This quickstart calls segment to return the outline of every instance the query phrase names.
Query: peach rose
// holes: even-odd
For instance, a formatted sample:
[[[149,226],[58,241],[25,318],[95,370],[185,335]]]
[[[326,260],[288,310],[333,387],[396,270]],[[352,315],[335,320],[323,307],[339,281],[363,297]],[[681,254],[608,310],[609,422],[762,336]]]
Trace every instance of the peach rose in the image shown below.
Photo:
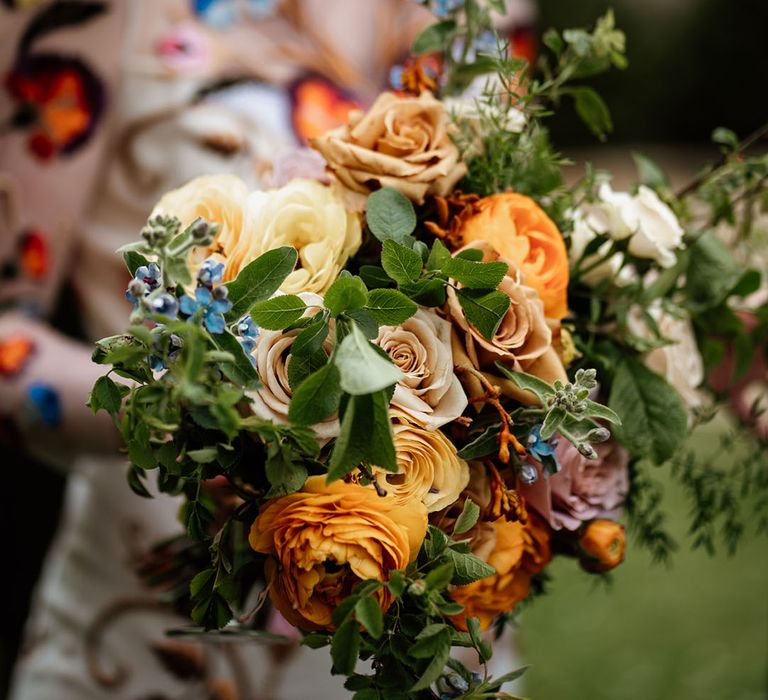
[[[261,418],[282,424],[289,424],[288,413],[293,394],[288,378],[288,365],[290,361],[290,350],[301,329],[289,331],[277,331],[260,329],[252,354],[254,358],[257,372],[262,383],[258,389],[248,392],[252,411]],[[334,415],[313,426],[318,438],[329,439],[337,436],[339,432],[339,418]],[[316,294],[302,293],[298,295],[307,305],[322,306],[322,297]],[[313,313],[313,310],[307,310],[306,314]],[[325,350],[330,351],[330,343]]]
[[[611,520],[603,519],[596,519],[587,524],[579,540],[579,546],[582,554],[581,563],[586,570],[593,572],[604,572],[616,567],[623,561],[624,557],[626,541],[625,530],[621,524]]]
[[[311,145],[323,155],[330,169],[342,184],[350,190],[364,195],[382,187],[394,188],[420,205],[427,194],[446,195],[466,172],[466,166],[459,161],[459,152],[449,135],[449,120],[443,104],[427,91],[417,97],[396,95],[387,91],[378,97],[367,113],[356,111],[350,113],[349,123],[312,140]]]
[[[515,193],[502,193],[483,198],[475,205],[476,211],[462,221],[459,231],[461,242],[465,245],[478,241],[484,241],[492,246],[500,256],[512,262],[522,272],[524,284],[535,289],[543,302],[545,314],[548,318],[561,320],[568,312],[567,291],[569,279],[569,269],[568,254],[563,237],[554,223],[531,197]]]
[[[410,424],[403,416],[398,416],[393,425],[394,442],[396,451],[398,472],[394,473],[379,469],[374,470],[382,487],[400,504],[413,499],[420,501],[427,507],[428,512],[438,511],[449,506],[455,502],[469,481],[469,469],[467,463],[458,457],[456,448],[440,430],[429,430]]]
[[[332,629],[332,612],[360,581],[371,579],[386,581],[390,571],[404,568],[416,558],[426,532],[427,514],[423,504],[414,500],[402,505],[391,499],[380,497],[372,487],[341,481],[326,484],[324,475],[308,478],[302,490],[266,503],[251,528],[249,542],[255,551],[271,555],[266,570],[271,582],[270,598],[281,614],[293,625],[305,630]],[[384,612],[394,600],[385,586],[373,594]]]
[[[420,307],[416,314],[399,326],[382,326],[374,342],[391,356],[393,362],[405,375],[395,388],[391,403],[417,424],[429,430],[433,430],[459,417],[466,407],[468,402],[461,384],[455,374],[451,342],[451,324],[431,310]]]
[[[467,355],[477,369],[494,370],[494,362],[501,361],[512,369],[525,371],[552,346],[552,332],[545,319],[543,304],[536,291],[520,282],[514,266],[502,259],[488,243],[478,242],[469,246],[483,251],[483,262],[501,260],[509,265],[509,271],[497,288],[510,297],[510,305],[492,340],[487,340],[467,320],[454,289],[449,287],[447,309],[456,326],[463,332]]]

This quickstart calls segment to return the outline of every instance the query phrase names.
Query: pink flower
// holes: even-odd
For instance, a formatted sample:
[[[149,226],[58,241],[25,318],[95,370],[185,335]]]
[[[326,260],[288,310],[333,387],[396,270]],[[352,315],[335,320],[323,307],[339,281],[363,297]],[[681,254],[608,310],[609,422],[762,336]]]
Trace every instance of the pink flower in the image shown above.
[[[537,468],[539,477],[535,483],[520,487],[527,505],[542,515],[554,529],[577,530],[583,522],[599,518],[617,519],[621,513],[621,507],[629,488],[629,476],[628,471],[629,453],[614,440],[594,445],[598,455],[597,459],[591,460],[581,455],[571,443],[562,438],[555,451],[562,469],[554,475],[543,474],[540,464]]]
[[[202,71],[209,62],[210,50],[207,38],[193,23],[183,23],[171,27],[159,40],[156,46],[156,52],[168,69],[178,73],[196,73]]]

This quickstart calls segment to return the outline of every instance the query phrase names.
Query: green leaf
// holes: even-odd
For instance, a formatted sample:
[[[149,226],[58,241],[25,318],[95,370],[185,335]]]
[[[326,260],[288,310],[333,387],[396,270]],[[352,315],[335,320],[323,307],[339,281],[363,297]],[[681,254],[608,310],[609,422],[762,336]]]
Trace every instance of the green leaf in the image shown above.
[[[364,308],[345,312],[344,315],[353,320],[366,337],[372,340],[377,337],[379,330],[379,325],[374,315],[368,310]]]
[[[460,304],[465,314],[467,321],[473,325],[486,339],[492,340],[500,324],[510,305],[510,297],[499,290],[487,292],[482,290],[469,289],[465,288],[458,290],[457,295]]]
[[[664,188],[669,186],[669,181],[662,169],[652,160],[646,156],[636,152],[632,152],[632,156],[638,173],[638,178],[640,182],[654,189]]]
[[[94,414],[100,409],[104,409],[109,413],[115,415],[121,408],[123,394],[118,386],[112,379],[107,376],[102,376],[95,382],[89,401],[89,405]]]
[[[466,619],[468,632],[473,644],[479,655],[481,664],[487,661],[492,657],[492,650],[490,645],[482,636],[479,619],[475,617],[467,617]]]
[[[416,683],[411,687],[410,692],[416,692],[427,688],[440,677],[450,656],[451,645],[449,632],[442,637],[443,643],[435,652],[431,662],[425,671]]]
[[[216,447],[207,447],[188,451],[187,454],[194,462],[205,464],[213,462],[217,457],[218,453]]]
[[[324,297],[324,304],[333,317],[337,316],[342,312],[352,310],[360,309],[365,306],[367,299],[368,291],[362,280],[358,277],[339,277],[331,286],[327,291]]]
[[[554,395],[555,389],[546,382],[532,375],[518,371],[513,371],[503,364],[497,362],[495,366],[506,377],[513,381],[520,389],[528,391],[532,393],[544,404],[549,397]]]
[[[307,326],[296,338],[291,347],[291,355],[310,355],[320,351],[327,338],[329,331],[329,323],[327,318],[323,315]]]
[[[453,535],[460,535],[470,530],[476,523],[480,514],[480,508],[471,498],[467,497],[464,504],[463,510],[456,520],[453,531]]]
[[[699,238],[689,250],[689,260],[686,273],[685,291],[693,308],[697,310],[709,309],[719,305],[733,288],[742,276],[744,270],[737,263],[724,243],[713,232],[707,232]]]
[[[250,308],[250,314],[254,322],[262,328],[270,330],[281,330],[299,319],[306,311],[306,304],[301,298],[295,295],[279,295],[255,304]]]
[[[427,590],[442,590],[450,583],[454,574],[454,568],[452,562],[448,561],[431,570],[424,579]]]
[[[413,283],[401,286],[400,290],[414,301],[422,305],[431,307],[444,305],[446,301],[446,297],[445,282],[440,279],[433,279],[425,278]]]
[[[492,566],[483,561],[476,556],[468,552],[459,552],[454,549],[449,548],[445,550],[445,555],[453,562],[455,571],[452,583],[456,585],[465,585],[494,574],[495,570]]]
[[[592,132],[596,136],[601,140],[605,140],[606,134],[611,132],[613,128],[610,112],[604,101],[593,88],[579,86],[566,89],[574,98],[576,111],[582,120]]]
[[[256,302],[270,298],[278,289],[288,275],[292,272],[298,257],[296,250],[291,247],[285,246],[268,251],[250,263],[240,271],[236,279],[226,285],[228,292],[228,298],[232,304],[232,308],[226,315],[227,321],[235,321],[245,315]]]
[[[384,269],[388,276],[400,284],[407,284],[416,280],[419,276],[422,270],[423,265],[422,260],[418,253],[402,245],[391,240],[387,240],[383,242],[381,262]]]
[[[583,402],[586,404],[586,410],[585,415],[589,417],[601,419],[617,425],[621,425],[621,419],[613,410],[599,403],[587,399]]]
[[[381,267],[372,265],[362,265],[359,270],[359,275],[369,289],[392,287],[394,282]]]
[[[375,318],[379,324],[391,326],[401,324],[417,312],[419,306],[401,292],[393,289],[374,289],[369,293],[366,308]]]
[[[448,44],[453,34],[456,30],[456,21],[448,19],[429,26],[418,35],[413,42],[411,50],[413,54],[418,54],[443,51]]]
[[[451,254],[439,238],[436,238],[433,243],[426,265],[427,270],[432,271],[437,271],[442,269],[446,262],[448,262],[451,258]]]
[[[442,267],[442,272],[466,287],[472,289],[495,289],[508,273],[509,269],[505,262],[474,262],[458,257],[453,257],[445,262]]]
[[[276,498],[296,492],[304,485],[308,475],[307,468],[303,464],[287,459],[286,450],[280,450],[277,454],[265,461],[265,473],[271,485],[270,489],[266,495],[267,498]]]
[[[347,393],[355,396],[377,392],[397,383],[403,376],[402,372],[390,361],[378,353],[356,324],[351,327],[351,332],[341,341],[334,356],[334,362],[339,371],[341,388]]]
[[[355,615],[357,619],[367,630],[370,635],[376,639],[380,638],[383,632],[383,618],[381,609],[376,599],[371,596],[366,596],[359,599],[355,606]]]
[[[410,657],[421,659],[426,658],[430,658],[441,651],[448,644],[450,647],[451,639],[451,631],[445,624],[434,624],[425,629],[422,633],[419,634],[415,643],[407,650]],[[423,633],[428,631],[428,635]]]
[[[626,358],[618,365],[611,390],[609,405],[620,416],[624,427],[615,430],[617,437],[633,454],[649,458],[660,465],[672,456],[685,439],[687,432],[687,413],[677,392],[659,375],[634,358]]]
[[[201,595],[210,595],[213,591],[213,577],[215,573],[214,569],[210,568],[202,571],[194,576],[189,585],[190,595],[193,599],[198,597]]]
[[[134,250],[125,250],[122,255],[126,266],[131,275],[135,277],[136,270],[141,266],[149,265],[149,260],[142,254]]]
[[[560,426],[567,414],[565,409],[559,406],[555,406],[549,410],[542,424],[540,435],[543,440],[546,440],[553,436]]]
[[[485,431],[468,443],[458,452],[458,456],[462,459],[469,460],[480,458],[498,451],[500,426],[499,423],[488,427]]]
[[[383,242],[388,240],[403,241],[408,238],[416,226],[417,221],[415,212],[411,201],[401,193],[391,188],[383,188],[370,194],[366,203],[366,220],[368,227],[377,239]]]
[[[397,472],[397,465],[390,419],[388,411],[388,399],[384,390],[377,393],[350,397],[347,403],[341,423],[340,433],[335,443],[328,467],[327,481],[330,482],[343,477],[352,470],[364,463],[378,466],[393,472]]]
[[[306,425],[313,425],[325,419],[338,410],[342,392],[339,382],[339,373],[337,368],[333,363],[328,363],[302,381],[295,391],[290,404],[288,416],[291,422]]]
[[[311,354],[306,355],[304,354],[298,355],[290,354],[287,366],[287,373],[289,384],[294,393],[306,378],[327,364],[328,357],[324,350],[320,349]]]
[[[258,386],[258,376],[252,362],[237,338],[228,331],[217,334],[211,334],[211,338],[220,350],[227,352],[235,359],[232,363],[222,363],[218,366],[228,378],[237,385],[246,388],[253,388]]]
[[[347,619],[333,635],[333,640],[331,644],[331,654],[334,672],[345,675],[349,675],[353,673],[357,662],[360,644],[360,635],[358,626],[358,622],[353,619]]]
[[[129,486],[134,493],[145,498],[153,498],[152,494],[147,489],[143,482],[144,472],[132,463],[128,468],[126,476]]]

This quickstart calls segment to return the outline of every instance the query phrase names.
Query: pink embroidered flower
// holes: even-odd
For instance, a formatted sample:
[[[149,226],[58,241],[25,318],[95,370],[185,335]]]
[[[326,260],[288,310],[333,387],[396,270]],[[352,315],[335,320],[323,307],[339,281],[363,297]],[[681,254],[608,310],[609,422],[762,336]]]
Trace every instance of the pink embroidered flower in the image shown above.
[[[562,469],[554,475],[544,474],[538,465],[538,479],[533,484],[522,486],[521,492],[528,506],[540,513],[556,529],[577,530],[583,522],[599,518],[617,519],[621,513],[621,506],[629,489],[629,476],[628,471],[629,453],[614,440],[594,445],[599,457],[593,461],[581,455],[572,444],[561,438],[555,451]]]
[[[208,62],[210,54],[208,42],[203,32],[192,23],[183,23],[171,27],[161,38],[156,46],[156,52],[166,66],[173,71],[179,73],[194,73],[202,70]]]

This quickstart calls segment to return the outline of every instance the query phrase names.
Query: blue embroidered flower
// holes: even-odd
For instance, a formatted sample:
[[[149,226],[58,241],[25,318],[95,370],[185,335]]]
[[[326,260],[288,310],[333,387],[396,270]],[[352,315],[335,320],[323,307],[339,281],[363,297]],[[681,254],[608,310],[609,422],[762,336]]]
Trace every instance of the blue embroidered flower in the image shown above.
[[[226,298],[227,292],[227,287],[218,287],[212,290],[204,286],[196,288],[194,298],[188,295],[182,297],[180,303],[180,311],[190,318],[202,311],[202,323],[208,331],[215,334],[224,332],[226,324],[223,314],[232,308],[231,302]]]
[[[27,396],[30,407],[34,413],[34,419],[49,427],[57,427],[61,422],[61,402],[58,392],[50,385],[42,382],[38,382],[30,385],[27,391]]]
[[[241,8],[236,0],[192,0],[191,4],[194,12],[207,24],[216,29],[222,30],[229,29],[241,20]],[[246,0],[245,9],[248,15],[255,19],[260,19],[273,13],[278,0]]]
[[[160,286],[160,268],[155,262],[148,265],[143,265],[137,268],[133,279],[126,290],[125,295],[126,299],[136,307],[141,299]]]

